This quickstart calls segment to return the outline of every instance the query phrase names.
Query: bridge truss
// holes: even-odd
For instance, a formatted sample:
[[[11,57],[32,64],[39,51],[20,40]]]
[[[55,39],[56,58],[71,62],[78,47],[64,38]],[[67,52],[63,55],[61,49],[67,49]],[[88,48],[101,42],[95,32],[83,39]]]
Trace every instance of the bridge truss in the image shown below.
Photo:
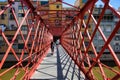
[[[14,18],[14,20],[17,26],[17,28],[13,37],[11,41],[9,41],[4,31],[0,30],[0,35],[4,40],[4,41],[7,45],[7,49],[2,58],[0,62],[0,69],[2,70],[3,67],[9,55],[12,53],[17,62],[11,66],[11,67],[0,73],[1,77],[5,75],[10,71],[14,69],[16,70],[11,78],[11,80],[15,80],[20,73],[22,72],[24,73],[21,79],[28,80],[29,80],[32,75],[37,67],[42,61],[43,59],[47,54],[49,47],[50,49],[50,44],[52,40],[54,35],[60,36],[60,40],[61,44],[68,53],[75,63],[85,75],[88,79],[92,80],[96,80],[98,79],[94,73],[95,66],[99,66],[99,69],[95,70],[104,80],[116,80],[120,78],[120,63],[118,57],[113,49],[110,44],[110,43],[119,29],[120,27],[120,20],[116,23],[114,28],[109,37],[106,37],[100,26],[101,21],[104,14],[107,9],[111,10],[114,15],[120,19],[120,13],[115,10],[109,3],[109,0],[101,0],[104,4],[103,8],[97,21],[96,19],[95,19],[92,12],[93,12],[97,0],[88,0],[87,2],[81,9],[71,5],[61,0],[56,0],[56,2],[50,3],[48,4],[53,4],[57,2],[63,3],[70,6],[74,7],[76,10],[70,11],[68,12],[74,12],[76,16],[73,16],[73,18],[68,20],[69,24],[67,24],[67,21],[63,20],[60,27],[59,28],[53,27],[56,23],[50,23],[49,19],[48,18],[44,19],[43,20],[42,15],[48,15],[50,11],[44,11],[45,13],[41,15],[37,13],[42,12],[42,11],[36,9],[39,7],[37,4],[39,1],[36,1],[36,5],[38,7],[34,7],[31,0],[20,0],[24,14],[24,16],[20,23],[18,20],[13,7],[14,3],[14,0],[8,0],[8,3],[3,10],[0,11],[0,15],[4,14],[8,9],[10,9]],[[117,66],[118,70],[114,69],[109,66],[104,64],[100,59],[106,49],[108,49],[113,60],[115,65]],[[96,48],[95,48],[93,40],[97,32],[99,32],[101,37],[104,42],[104,44],[100,51],[101,52],[97,52]],[[12,47],[17,39],[18,35],[20,35],[24,44],[24,46],[20,54],[17,54],[16,50]],[[27,36],[28,37],[25,37],[21,29],[24,22],[26,22],[28,31]],[[91,34],[90,35],[89,29],[89,25],[91,21],[93,22],[95,27]],[[113,77],[109,78],[106,73],[104,69],[110,70],[114,75]],[[58,10],[58,14],[61,15],[68,15],[64,13],[68,11],[66,10]],[[85,44],[85,37],[86,35],[88,40],[89,38],[89,42],[87,47]],[[88,16],[87,20],[85,20],[84,17],[87,12]],[[91,54],[89,51],[90,47],[92,50],[92,54],[95,56],[91,56]],[[84,27],[84,34],[82,34],[82,27]],[[26,60],[28,64],[23,65],[23,64]],[[24,9],[24,6],[26,6],[27,10]],[[47,5],[45,5],[40,7],[43,7]],[[27,56],[25,56],[26,54],[27,52]],[[71,15],[73,14],[68,13]],[[57,10],[52,10],[55,11]]]

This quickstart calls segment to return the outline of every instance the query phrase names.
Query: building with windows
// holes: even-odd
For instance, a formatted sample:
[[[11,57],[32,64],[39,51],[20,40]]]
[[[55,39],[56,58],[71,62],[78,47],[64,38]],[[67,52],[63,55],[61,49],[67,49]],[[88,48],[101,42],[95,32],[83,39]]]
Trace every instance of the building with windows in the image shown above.
[[[9,9],[11,8],[7,9],[2,15],[1,13],[0,20],[0,26],[2,29],[2,33],[4,31],[5,36],[6,36],[9,42],[10,44],[11,42],[13,37],[16,31],[15,28],[15,24],[14,26],[15,22],[11,20],[15,19],[13,17],[12,15],[11,17],[12,11]],[[2,34],[0,34],[0,61],[2,59],[3,55],[4,53],[5,55],[5,53],[8,48],[8,44],[7,44],[2,36]],[[4,9],[8,2],[6,1],[2,2],[0,2],[0,11]],[[14,48],[16,53],[19,53],[17,52],[18,50],[16,44],[18,44],[18,40],[16,38],[14,45],[13,43],[13,48]],[[11,53],[12,53],[10,50],[10,55],[8,55],[9,57],[10,58],[5,61],[13,60],[12,59],[16,60]]]
[[[7,29],[8,25],[8,10],[7,10],[2,14],[0,16],[0,25],[6,27]],[[4,9],[5,8],[5,4],[6,6],[7,4],[6,0],[5,2],[0,2],[0,11]]]
[[[119,21],[117,17],[113,15],[115,14],[111,13],[113,12],[111,11],[109,9],[107,10],[106,11],[100,24],[100,26],[104,34],[107,38],[111,35],[110,34],[113,30],[117,22]],[[112,43],[110,43],[113,49],[117,55],[118,56],[120,56],[120,55],[118,55],[120,52],[120,29],[116,34],[116,35],[112,41],[110,42]],[[99,34],[98,30],[94,38],[93,42],[95,46],[97,52],[99,53],[99,52],[102,48],[105,42],[104,43],[103,37],[102,39],[100,32]],[[93,11],[93,14],[94,18],[98,21],[100,14],[103,8],[103,6],[101,5],[97,7],[96,5]],[[105,53],[101,56],[101,60],[106,61],[112,60],[112,56],[110,55],[109,54],[109,50],[107,49],[103,52]],[[82,8],[87,1],[88,0],[76,0],[75,5],[76,6],[80,8]],[[96,28],[94,26],[96,25],[91,21],[93,20],[90,20],[88,30],[91,35],[92,31]],[[88,17],[88,13],[86,12],[84,16],[85,23],[87,21]],[[87,46],[89,42],[89,39],[87,38],[85,38],[85,45]],[[84,35],[84,26],[83,25],[81,30],[83,35],[84,36],[89,37],[86,35]],[[94,54],[91,54],[91,56],[94,56]],[[89,50],[91,52],[92,50],[93,49]],[[119,8],[118,11],[120,10]]]
[[[113,47],[116,53],[120,53],[120,29],[119,29],[114,38],[114,47]],[[117,23],[120,19],[118,19],[115,15],[114,20],[115,23],[113,24],[117,24]],[[118,9],[118,12],[120,12],[120,6]]]
[[[9,19],[9,24],[8,25],[10,30],[16,30],[17,26],[15,21],[13,20],[15,20],[12,12],[12,9],[8,9],[9,15],[8,13],[9,16],[8,21]],[[13,7],[12,7],[16,15],[17,18],[18,16],[17,11],[18,13],[18,8],[19,2],[15,2],[13,5]]]
[[[0,16],[0,30],[1,32],[0,33],[4,31],[5,33],[6,28],[7,30],[9,26],[8,25],[8,10],[7,10],[2,14]],[[0,35],[0,53],[6,52],[5,51],[7,47],[7,43],[6,45],[5,42],[1,34]],[[0,2],[0,11],[4,9],[7,4],[6,0],[5,2]],[[3,28],[4,28],[4,29],[3,30]]]
[[[22,6],[20,2],[18,1],[20,0],[16,0],[14,4],[13,3],[12,8],[12,9],[11,10],[11,8],[7,9],[4,14],[4,16],[1,15],[0,22],[1,23],[3,24],[0,24],[6,26],[5,31],[4,29],[4,34],[5,34],[9,42],[11,42],[13,37],[14,37],[14,35],[18,27],[16,24],[15,19],[14,21],[14,17],[12,11],[12,10],[13,9],[15,13],[17,20],[18,18],[18,23],[20,24],[24,16],[24,11],[22,10]],[[12,46],[16,53],[21,53],[22,50],[24,45],[23,42],[22,38],[21,38],[20,34],[18,34],[17,39],[16,39],[14,44],[12,45],[14,46]],[[8,47],[8,46],[2,36],[0,34],[0,53],[2,53],[6,52],[6,51]],[[27,34],[27,29],[26,22],[24,22],[21,28],[22,33],[25,38],[26,38]],[[0,2],[0,7],[3,8],[7,5],[7,1],[5,2]],[[25,9],[27,8],[25,7],[24,7]],[[10,53],[12,53],[11,50]]]
[[[116,24],[115,19],[114,13],[113,15],[111,10],[110,12],[109,8],[108,11],[107,9],[100,24],[100,26],[103,32],[107,38],[109,37],[115,26],[114,25]],[[94,42],[97,52],[99,52],[103,46],[104,44],[103,38],[101,36],[99,32],[97,32],[96,36],[95,34]],[[98,20],[98,19],[100,15],[98,14],[100,14],[103,7],[101,6],[97,7],[94,8],[94,13],[93,14],[95,19]],[[115,42],[120,38],[116,35],[114,39],[114,40],[111,41],[111,45],[113,48],[113,50],[114,48],[116,52],[116,49],[113,47],[116,47],[115,44]],[[107,50],[106,48],[105,52],[109,52],[108,48]],[[94,30],[94,27],[93,28]]]
[[[88,35],[86,34],[84,34],[85,28],[84,24],[83,26],[82,24],[81,30],[82,34],[84,37],[85,46],[88,47],[89,41]],[[82,8],[85,4],[87,1],[88,0],[76,0],[74,5],[79,8]],[[92,25],[91,27],[92,23],[92,20],[90,20],[89,23],[88,28],[87,28],[89,32],[89,35],[93,34],[92,33]],[[86,24],[88,20],[88,12],[87,12],[83,15],[84,21]],[[89,50],[89,52],[92,52],[92,47],[90,47]],[[83,49],[85,48],[82,48],[82,51],[85,51]],[[80,20],[80,22],[81,22],[81,21]],[[80,40],[81,42],[81,39]]]
[[[62,9],[63,11],[66,10],[66,12],[64,12],[66,15],[63,14],[62,17],[62,19],[67,21],[69,21],[65,23],[70,24],[71,20],[73,19],[76,14],[77,16],[77,12],[75,8],[69,7],[63,7]]]
[[[51,23],[55,23],[54,27],[55,26],[59,26],[57,27],[61,26],[62,15],[59,14],[60,11],[56,11],[58,10],[62,10],[62,3],[60,2],[55,2],[55,1],[57,0],[49,0],[49,3],[53,3],[54,2],[56,3],[53,4],[49,4],[49,9],[50,11],[49,12],[50,16],[49,14],[49,21],[50,19]],[[51,14],[52,14],[52,15],[51,16]]]
[[[49,0],[40,0],[38,4],[37,5],[38,5],[40,6],[38,7],[37,8],[37,14],[40,15],[41,18],[44,19],[48,19],[49,18],[49,14],[48,16],[47,11],[49,11]],[[35,5],[37,4],[36,3],[36,1],[33,1],[33,5]],[[47,22],[47,21],[46,20],[46,22]]]
[[[105,13],[102,20],[100,24],[100,27],[102,31],[106,37],[107,39],[109,37],[114,28],[116,24],[119,20],[118,19],[112,12],[112,10],[111,12],[108,8],[105,12]],[[120,54],[120,29],[116,34],[112,40],[110,44],[112,48],[117,55],[118,56],[120,56],[119,52]],[[105,43],[102,37],[101,38],[101,34],[97,31],[97,32],[94,38],[94,42],[93,40],[96,49],[98,53],[100,52]],[[105,49],[103,56],[102,54],[101,60],[106,60],[104,61],[109,60],[113,60],[112,55],[111,57],[110,52],[107,47],[106,50]],[[99,15],[101,12],[103,7],[100,5],[99,7],[95,7],[94,10],[93,14],[94,18],[98,21],[98,19],[100,15]],[[93,29],[95,29],[94,25],[93,24]]]
[[[28,8],[23,5],[21,5],[21,2],[17,1],[14,3],[16,4],[18,9],[16,10],[18,10],[18,14],[16,15],[18,15],[17,20],[18,18],[19,25],[21,23],[25,15],[25,13],[27,9]],[[28,29],[26,21],[25,20],[21,28],[21,31],[25,39],[26,39],[28,31]],[[24,42],[20,34],[18,36],[18,46],[17,44],[18,48],[18,51],[21,52],[24,47]]]

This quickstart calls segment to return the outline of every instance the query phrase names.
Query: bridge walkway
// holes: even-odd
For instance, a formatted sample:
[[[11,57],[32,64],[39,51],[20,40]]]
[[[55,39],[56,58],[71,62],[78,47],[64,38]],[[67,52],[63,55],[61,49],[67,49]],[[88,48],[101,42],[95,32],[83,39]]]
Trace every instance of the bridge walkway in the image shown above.
[[[74,63],[70,57],[66,52],[61,45],[57,45],[54,50],[54,54],[52,56],[51,51],[51,49],[49,49],[49,53],[48,54],[44,59],[41,64],[41,66],[40,64],[34,73],[31,78],[31,80],[85,80],[84,74],[82,73]]]

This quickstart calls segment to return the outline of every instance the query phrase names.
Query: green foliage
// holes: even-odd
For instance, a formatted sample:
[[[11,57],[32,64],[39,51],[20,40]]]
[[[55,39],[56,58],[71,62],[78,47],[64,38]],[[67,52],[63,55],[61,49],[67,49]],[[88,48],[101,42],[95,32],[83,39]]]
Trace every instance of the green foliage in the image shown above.
[[[13,69],[11,70],[2,76],[0,76],[0,80],[10,80],[14,74],[16,69]],[[20,73],[19,74],[16,78],[16,80],[20,80],[23,75],[24,75],[24,71],[21,69],[20,68]],[[1,69],[0,72],[1,73],[6,70],[8,69]]]
[[[0,80],[10,80],[10,79],[14,74],[16,69],[13,69],[11,70],[4,75],[0,77]],[[102,77],[101,73],[100,75],[100,71],[99,67],[96,67],[92,69],[94,74],[97,78],[99,80],[103,80]],[[115,76],[115,72],[114,74],[111,70],[106,69],[108,68],[103,68],[107,77],[110,78],[114,77]],[[24,71],[21,69],[20,68],[20,73],[19,74],[16,78],[16,80],[20,80],[23,75],[24,75]],[[118,67],[111,67],[114,69],[120,72],[120,69],[119,71]],[[1,69],[0,72],[1,73],[6,70],[8,69]]]
[[[94,69],[93,67],[93,72],[95,76],[96,76],[98,80],[103,80],[101,73],[100,75],[100,71],[99,67],[95,67]],[[108,78],[113,78],[116,74],[110,70],[104,67],[103,69],[105,73]],[[112,69],[119,71],[120,71],[118,68],[119,67],[112,67]]]

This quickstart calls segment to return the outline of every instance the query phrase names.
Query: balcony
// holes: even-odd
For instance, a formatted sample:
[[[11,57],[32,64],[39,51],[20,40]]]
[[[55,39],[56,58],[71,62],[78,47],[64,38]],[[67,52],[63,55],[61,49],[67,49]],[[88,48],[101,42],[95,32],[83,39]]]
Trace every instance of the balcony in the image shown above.
[[[14,35],[16,31],[14,30],[7,30],[3,33],[5,33],[5,35]]]

